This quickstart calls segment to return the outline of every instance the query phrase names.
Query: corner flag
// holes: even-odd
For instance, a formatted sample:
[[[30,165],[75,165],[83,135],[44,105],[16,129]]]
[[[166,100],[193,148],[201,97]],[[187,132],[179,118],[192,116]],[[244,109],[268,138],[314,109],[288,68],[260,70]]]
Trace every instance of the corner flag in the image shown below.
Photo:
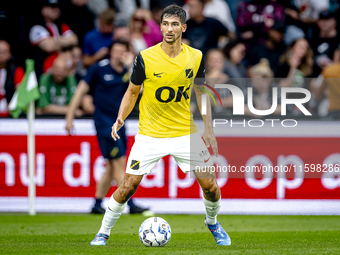
[[[21,84],[18,89],[19,90],[16,90],[11,100],[9,105],[9,109],[11,114],[14,118],[18,118],[21,113],[27,106],[30,102],[39,99],[40,95],[39,93],[38,84],[34,68],[34,60],[28,59],[26,61],[26,70],[24,78]]]

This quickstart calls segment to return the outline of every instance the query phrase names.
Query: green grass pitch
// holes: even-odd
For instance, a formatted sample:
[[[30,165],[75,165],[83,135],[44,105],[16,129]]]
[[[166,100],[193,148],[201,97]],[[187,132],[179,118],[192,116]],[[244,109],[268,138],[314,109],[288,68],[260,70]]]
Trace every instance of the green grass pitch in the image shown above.
[[[106,246],[96,247],[90,246],[90,242],[94,237],[101,224],[102,215],[72,214],[39,214],[35,216],[30,216],[23,214],[17,214],[1,213],[0,218],[0,254],[186,254],[288,254],[340,254],[340,216],[254,216],[220,215],[218,219],[231,237],[232,245],[228,247],[217,246],[211,234],[205,226],[203,215],[156,215],[167,220],[172,228],[172,234],[170,242],[164,247],[144,247],[138,237],[138,231],[140,224],[147,218],[137,215],[123,215],[113,229],[109,240]]]

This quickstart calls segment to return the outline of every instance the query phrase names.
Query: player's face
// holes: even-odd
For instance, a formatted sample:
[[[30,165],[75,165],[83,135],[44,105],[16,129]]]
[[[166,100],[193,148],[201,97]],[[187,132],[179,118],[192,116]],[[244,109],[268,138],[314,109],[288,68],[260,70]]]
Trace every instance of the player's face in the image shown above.
[[[183,32],[185,32],[186,28],[186,24],[182,25],[179,19],[179,17],[165,15],[161,23],[161,29],[164,41],[171,44],[181,38]]]

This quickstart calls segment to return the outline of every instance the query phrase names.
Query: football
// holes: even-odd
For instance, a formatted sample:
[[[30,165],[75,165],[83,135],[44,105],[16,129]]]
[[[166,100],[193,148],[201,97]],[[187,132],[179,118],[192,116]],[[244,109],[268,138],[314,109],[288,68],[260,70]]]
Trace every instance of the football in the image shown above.
[[[162,247],[166,245],[169,241],[171,236],[171,229],[169,224],[163,219],[159,217],[151,217],[144,221],[141,225],[139,229],[139,237],[141,241],[145,246],[150,247]]]

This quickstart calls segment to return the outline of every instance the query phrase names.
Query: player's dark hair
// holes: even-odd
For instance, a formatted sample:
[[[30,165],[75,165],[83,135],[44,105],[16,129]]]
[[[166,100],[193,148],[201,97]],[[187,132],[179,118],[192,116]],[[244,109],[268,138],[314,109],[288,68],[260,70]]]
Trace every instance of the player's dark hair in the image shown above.
[[[121,44],[125,46],[126,46],[127,50],[129,50],[130,44],[129,46],[129,42],[126,41],[121,39],[117,39],[116,41],[115,39],[109,47],[109,52],[111,52],[112,47],[116,44]]]
[[[173,4],[172,4],[163,9],[163,11],[161,15],[161,21],[163,21],[163,17],[169,17],[173,16],[178,17],[182,25],[184,25],[186,22],[186,13],[183,8],[177,5]]]

